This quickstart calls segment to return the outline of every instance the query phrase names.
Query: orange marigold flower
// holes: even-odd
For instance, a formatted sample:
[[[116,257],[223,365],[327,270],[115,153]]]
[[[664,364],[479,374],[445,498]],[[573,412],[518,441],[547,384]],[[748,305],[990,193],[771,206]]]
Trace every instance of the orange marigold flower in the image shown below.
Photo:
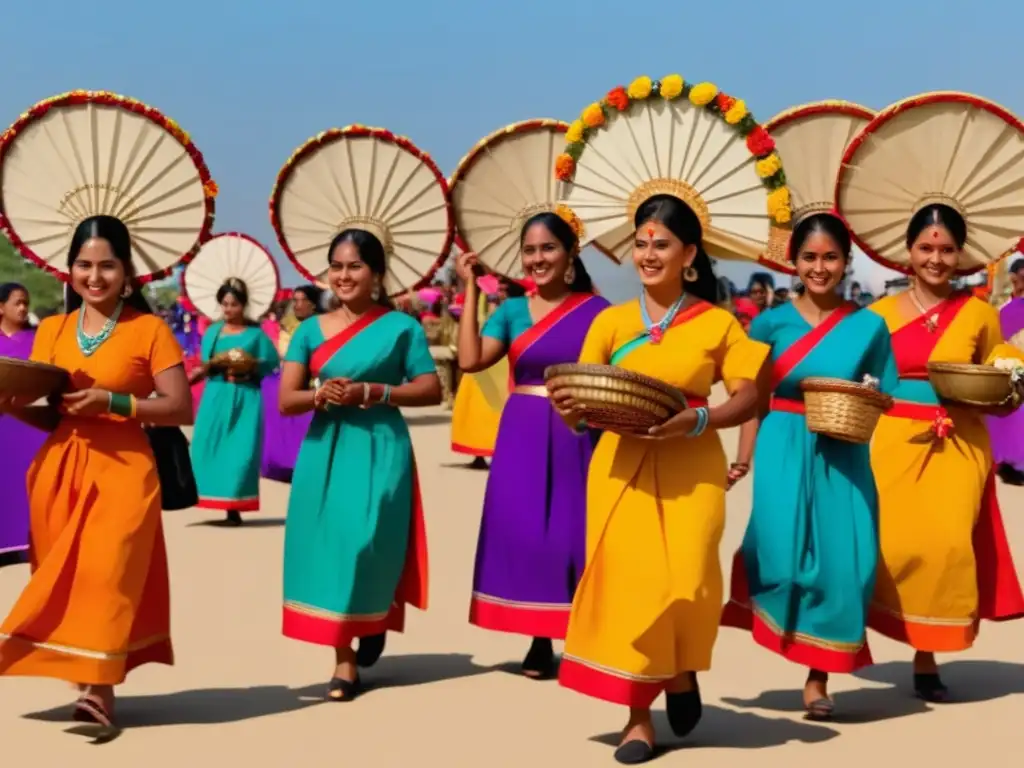
[[[216,182],[212,178],[204,184],[204,192],[208,198],[214,198],[218,195],[219,191],[219,187]]]
[[[599,104],[593,103],[584,109],[581,119],[585,126],[589,128],[595,128],[604,124],[605,118],[602,108]]]
[[[555,174],[557,179],[561,181],[571,181],[573,177],[575,169],[575,162],[571,156],[563,153],[556,158],[555,165]]]
[[[624,87],[619,86],[610,91],[607,95],[605,101],[609,105],[621,112],[629,108],[630,100],[626,90]]]

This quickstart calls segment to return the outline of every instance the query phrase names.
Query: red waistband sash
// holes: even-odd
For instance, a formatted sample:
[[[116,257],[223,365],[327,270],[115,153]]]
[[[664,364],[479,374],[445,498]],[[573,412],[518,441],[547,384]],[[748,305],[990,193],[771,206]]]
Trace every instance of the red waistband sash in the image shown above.
[[[774,411],[797,414],[805,414],[806,410],[804,401],[779,397],[773,395],[770,402],[770,410]]]

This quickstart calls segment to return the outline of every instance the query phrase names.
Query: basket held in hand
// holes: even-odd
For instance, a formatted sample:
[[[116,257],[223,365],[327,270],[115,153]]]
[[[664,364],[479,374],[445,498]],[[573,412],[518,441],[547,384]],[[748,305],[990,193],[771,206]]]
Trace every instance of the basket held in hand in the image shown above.
[[[812,432],[846,442],[862,444],[868,443],[882,413],[892,406],[893,398],[868,385],[840,379],[812,377],[801,380],[800,387],[804,394],[807,428]]]

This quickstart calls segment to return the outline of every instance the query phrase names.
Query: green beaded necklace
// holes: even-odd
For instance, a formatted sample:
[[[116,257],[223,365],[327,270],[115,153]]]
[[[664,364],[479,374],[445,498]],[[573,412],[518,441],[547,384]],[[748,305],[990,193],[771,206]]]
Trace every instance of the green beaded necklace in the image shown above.
[[[84,329],[84,319],[85,315],[84,308],[80,308],[77,326],[77,341],[80,351],[87,357],[91,356],[111,335],[120,316],[123,306],[119,301],[114,311],[97,334],[93,336],[88,335]]]

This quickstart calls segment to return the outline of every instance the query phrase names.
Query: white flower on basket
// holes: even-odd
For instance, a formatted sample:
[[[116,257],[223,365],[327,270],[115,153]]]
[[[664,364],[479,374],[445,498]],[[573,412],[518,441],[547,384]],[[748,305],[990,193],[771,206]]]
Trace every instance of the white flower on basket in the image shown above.
[[[880,390],[880,383],[881,383],[879,379],[869,374],[865,374],[862,379],[861,383],[865,386],[875,390]]]
[[[993,363],[993,367],[999,370],[1009,371],[1011,375],[1011,382],[1016,385],[1024,381],[1024,362],[1013,358],[998,358]]]

